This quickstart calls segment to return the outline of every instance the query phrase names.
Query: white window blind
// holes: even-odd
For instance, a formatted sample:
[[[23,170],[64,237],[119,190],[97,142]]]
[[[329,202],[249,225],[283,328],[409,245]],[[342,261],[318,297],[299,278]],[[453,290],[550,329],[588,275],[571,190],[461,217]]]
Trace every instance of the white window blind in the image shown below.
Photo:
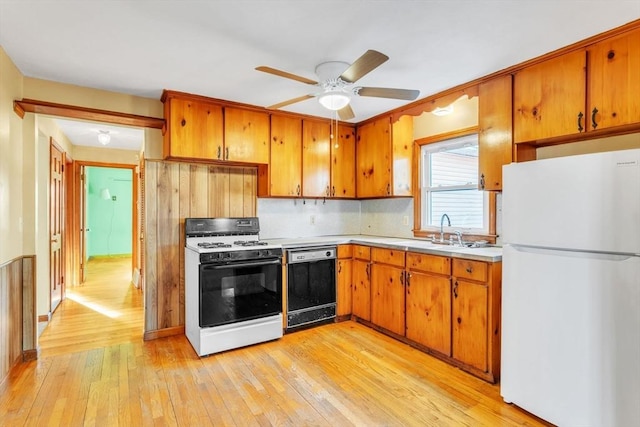
[[[422,192],[422,225],[428,227],[439,227],[442,216],[446,213],[451,221],[451,228],[477,232],[486,231],[486,202],[484,192],[477,190],[478,168],[478,154],[477,133],[436,143],[422,146],[421,166],[422,176],[421,188]]]

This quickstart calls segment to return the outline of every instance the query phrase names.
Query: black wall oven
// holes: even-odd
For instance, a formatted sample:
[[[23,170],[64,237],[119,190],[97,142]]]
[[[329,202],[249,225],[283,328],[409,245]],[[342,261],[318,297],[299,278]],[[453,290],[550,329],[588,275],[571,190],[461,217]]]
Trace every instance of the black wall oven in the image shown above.
[[[336,312],[336,246],[327,247],[287,250],[287,329],[298,327],[335,318]]]

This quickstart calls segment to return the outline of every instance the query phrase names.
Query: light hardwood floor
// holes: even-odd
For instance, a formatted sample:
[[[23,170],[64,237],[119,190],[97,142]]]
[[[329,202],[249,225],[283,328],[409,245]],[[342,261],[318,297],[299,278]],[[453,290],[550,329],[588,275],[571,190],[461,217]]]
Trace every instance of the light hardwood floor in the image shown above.
[[[331,324],[289,334],[279,340],[202,358],[197,357],[184,335],[142,342],[142,319],[140,294],[125,282],[93,291],[91,282],[73,292],[87,296],[106,292],[98,307],[129,314],[114,318],[100,314],[89,315],[76,301],[64,301],[59,315],[41,337],[42,351],[38,360],[18,365],[0,387],[0,424],[4,426],[23,425],[35,426],[48,425],[74,426],[87,425],[128,426],[146,425],[215,426],[285,425],[308,426],[495,426],[546,425],[517,408],[502,402],[498,386],[489,384],[353,321]],[[128,270],[120,278],[128,282]]]

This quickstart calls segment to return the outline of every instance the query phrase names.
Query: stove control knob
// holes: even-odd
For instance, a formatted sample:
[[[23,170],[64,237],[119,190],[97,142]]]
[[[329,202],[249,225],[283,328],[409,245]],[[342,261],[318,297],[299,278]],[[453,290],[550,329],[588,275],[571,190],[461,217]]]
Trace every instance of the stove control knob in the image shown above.
[[[325,253],[326,257],[330,257],[331,255],[331,253],[332,252],[328,251]]]

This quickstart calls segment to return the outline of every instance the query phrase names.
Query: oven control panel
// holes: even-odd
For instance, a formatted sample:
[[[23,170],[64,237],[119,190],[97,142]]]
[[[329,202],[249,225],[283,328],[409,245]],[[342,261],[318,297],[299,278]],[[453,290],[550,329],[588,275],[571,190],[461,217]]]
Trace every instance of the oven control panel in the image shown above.
[[[200,263],[223,263],[235,261],[241,261],[265,259],[282,258],[282,248],[269,248],[267,249],[251,249],[231,251],[227,251],[204,253],[200,254]]]
[[[310,262],[327,259],[335,259],[337,251],[336,247],[323,247],[319,248],[299,249],[287,250],[287,259],[288,263],[293,263]]]

